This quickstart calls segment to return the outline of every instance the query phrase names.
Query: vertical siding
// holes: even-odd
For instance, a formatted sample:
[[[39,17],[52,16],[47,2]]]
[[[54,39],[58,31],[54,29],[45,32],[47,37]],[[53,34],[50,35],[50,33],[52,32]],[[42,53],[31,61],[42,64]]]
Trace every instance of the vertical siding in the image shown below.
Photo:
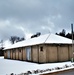
[[[24,47],[23,50],[23,60],[26,60],[26,51]]]
[[[63,46],[58,46],[58,53],[59,61],[68,61],[69,60],[68,51],[68,46],[66,45],[61,45]]]
[[[39,50],[38,46],[32,46],[32,61],[34,62],[38,62],[38,48]]]
[[[16,49],[13,49],[13,59],[17,59],[15,57],[16,53]]]
[[[6,51],[4,51],[4,58],[6,58]]]
[[[39,45],[39,63],[45,63],[46,61],[46,49],[45,45]],[[43,51],[40,50],[40,47],[43,47]]]
[[[22,60],[23,56],[23,54],[22,56],[23,52],[22,48],[19,48],[19,60]]]
[[[7,50],[5,50],[4,53],[4,57],[6,60],[7,56]]]
[[[19,58],[19,52],[17,47],[16,52],[16,60],[20,59]]]
[[[7,57],[7,49],[6,51],[6,59]]]
[[[73,46],[69,45],[69,60],[71,60],[72,56],[72,47]]]
[[[32,46],[31,49],[32,50],[31,53],[31,57],[32,57],[31,61],[36,62],[42,63],[51,62],[65,61],[71,60],[72,56],[72,46],[70,45],[64,45],[66,44],[61,45],[57,45],[51,44],[53,45],[48,44],[46,45],[40,45]],[[20,48],[8,50],[4,51],[4,58],[8,58],[8,51],[10,51],[10,59],[23,60],[27,60],[27,56],[26,47],[22,48]],[[43,48],[42,52],[41,49],[39,48],[43,47]]]
[[[13,59],[13,50],[11,50],[10,53],[10,58]]]
[[[57,54],[58,56],[57,51],[57,46],[55,45],[51,45],[49,46],[48,44],[48,50],[47,48],[48,52],[47,51],[48,58],[48,62],[57,62],[58,60]]]

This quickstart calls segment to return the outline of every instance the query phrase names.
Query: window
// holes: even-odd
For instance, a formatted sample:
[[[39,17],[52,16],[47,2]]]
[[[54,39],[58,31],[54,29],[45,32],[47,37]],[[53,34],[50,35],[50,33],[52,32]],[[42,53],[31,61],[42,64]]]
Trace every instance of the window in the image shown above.
[[[43,51],[43,47],[40,47],[40,51]]]
[[[13,50],[13,54],[15,51],[16,50]]]
[[[21,52],[21,49],[19,49],[19,52]]]

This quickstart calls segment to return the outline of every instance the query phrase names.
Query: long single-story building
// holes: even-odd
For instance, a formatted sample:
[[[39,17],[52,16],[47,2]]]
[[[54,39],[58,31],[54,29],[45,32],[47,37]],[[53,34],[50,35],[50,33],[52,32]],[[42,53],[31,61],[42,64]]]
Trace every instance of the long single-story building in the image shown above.
[[[67,61],[71,60],[72,56],[72,40],[69,39],[58,35],[52,34],[44,34],[46,35],[42,35],[38,37],[32,38],[19,42],[16,43],[10,46],[5,48],[4,51],[4,58],[7,59],[11,59],[18,60],[27,61],[41,63],[57,62]]]

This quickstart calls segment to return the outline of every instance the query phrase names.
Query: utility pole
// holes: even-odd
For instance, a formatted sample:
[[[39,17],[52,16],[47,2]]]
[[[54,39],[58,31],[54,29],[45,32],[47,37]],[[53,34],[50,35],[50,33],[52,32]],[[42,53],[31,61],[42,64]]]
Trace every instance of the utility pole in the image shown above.
[[[74,46],[73,35],[73,24],[71,24],[71,28],[72,32],[71,30],[72,36],[72,57],[71,61],[73,62],[74,58],[73,59],[74,53],[74,49],[73,44]]]

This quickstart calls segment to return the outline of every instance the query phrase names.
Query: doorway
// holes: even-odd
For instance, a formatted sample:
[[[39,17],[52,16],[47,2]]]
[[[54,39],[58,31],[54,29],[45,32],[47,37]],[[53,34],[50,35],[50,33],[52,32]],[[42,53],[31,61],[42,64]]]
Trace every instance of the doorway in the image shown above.
[[[10,51],[7,52],[7,57],[10,58]]]
[[[31,61],[31,47],[27,47],[26,50],[26,56],[28,61]]]

